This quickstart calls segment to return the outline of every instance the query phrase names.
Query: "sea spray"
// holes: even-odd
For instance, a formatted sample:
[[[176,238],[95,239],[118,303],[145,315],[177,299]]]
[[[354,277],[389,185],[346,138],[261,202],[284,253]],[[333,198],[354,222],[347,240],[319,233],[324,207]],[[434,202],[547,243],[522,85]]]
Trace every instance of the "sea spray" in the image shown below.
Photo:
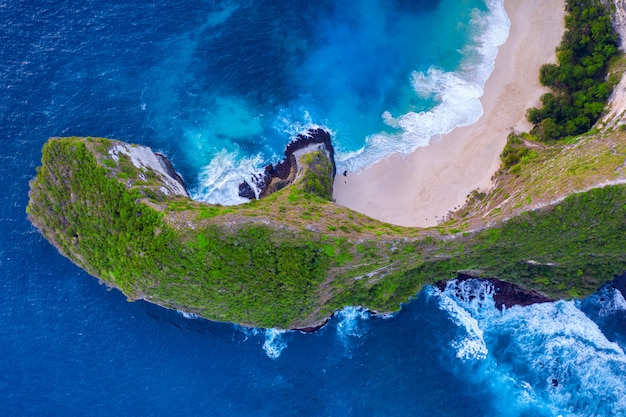
[[[422,5],[410,10],[380,3],[306,6],[299,11],[300,17],[287,16],[273,29],[265,25],[259,40],[278,37],[263,47],[237,49],[246,31],[232,23],[258,16],[252,4],[230,3],[214,12],[205,26],[212,30],[195,28],[183,38],[194,39],[192,49],[180,59],[187,72],[171,74],[162,98],[170,114],[157,114],[159,131],[183,131],[183,141],[176,138],[197,174],[191,185],[194,199],[221,204],[237,204],[247,201],[238,196],[238,176],[248,178],[262,166],[275,161],[288,141],[309,127],[322,126],[332,132],[339,172],[359,170],[393,153],[409,153],[421,146],[427,146],[431,138],[476,121],[482,113],[480,101],[484,84],[491,72],[498,47],[508,37],[509,21],[500,0],[473,0],[460,7],[456,0],[443,0],[438,9]],[[244,72],[250,63],[262,63],[269,70],[253,84]],[[178,101],[192,112],[178,114],[175,90],[185,88]],[[212,63],[202,72],[195,70],[194,64],[208,61]],[[243,61],[238,67],[231,60],[240,56]],[[438,35],[437,43],[429,40],[435,30]],[[278,35],[289,33],[289,44]],[[224,172],[217,168],[225,163],[230,167]],[[232,180],[219,180],[219,175],[225,175]],[[289,27],[296,22],[306,27]],[[167,72],[172,72],[172,64],[167,63]],[[206,84],[204,95],[198,88]],[[283,65],[299,63],[290,69]],[[446,24],[431,24],[444,19]],[[318,22],[310,28],[306,22]]]
[[[279,358],[282,352],[287,346],[287,344],[283,337],[286,332],[287,331],[275,329],[266,329],[264,333],[265,339],[263,345],[263,349],[266,353],[269,358],[274,359]]]
[[[450,320],[458,326],[460,334],[449,343],[456,352],[456,357],[462,360],[483,360],[487,358],[488,350],[484,338],[484,333],[477,318],[475,316],[477,312],[480,316],[482,311],[493,311],[495,304],[493,300],[494,288],[489,282],[474,280],[458,281],[454,280],[447,283],[443,293],[435,289],[428,289],[430,296],[438,298],[440,304],[440,308],[448,313]]]
[[[239,196],[239,184],[255,176],[262,176],[263,172],[263,159],[260,154],[250,157],[240,157],[238,152],[230,153],[224,150],[214,157],[209,165],[204,167],[199,177],[199,184],[192,192],[192,199],[207,202],[214,204],[229,205],[244,203],[250,200]],[[254,190],[257,195],[260,190]]]
[[[517,416],[532,411],[542,415],[618,415],[626,409],[626,355],[619,345],[608,340],[597,325],[579,309],[574,301],[563,301],[497,310],[493,301],[493,290],[476,282],[471,284],[453,282],[442,292],[432,289],[430,297],[437,299],[442,310],[448,312],[452,321],[467,335],[462,338],[451,340],[450,345],[456,350],[459,360],[479,359],[483,362],[479,366],[470,361],[461,366],[451,367],[463,378],[482,386],[488,382],[493,392],[494,408],[502,410],[502,415]],[[606,386],[611,386],[611,393],[606,392]]]
[[[283,351],[288,346],[288,342],[286,336],[293,332],[274,328],[265,328],[247,327],[234,324],[233,325],[234,330],[232,340],[241,343],[251,343],[258,344],[270,359],[278,359]]]
[[[577,306],[592,320],[598,325],[604,335],[610,340],[618,344],[624,350],[626,350],[626,334],[624,334],[626,319],[626,300],[621,292],[609,284],[605,284],[599,291],[591,296],[577,302]]]
[[[191,320],[195,320],[199,318],[199,317],[197,314],[184,311],[180,310],[177,310],[175,311],[186,319]]]
[[[361,338],[367,334],[369,330],[367,323],[372,314],[368,311],[359,307],[350,306],[344,308],[335,314],[335,319],[337,320],[336,327],[337,340],[344,346],[344,355],[351,358],[351,351],[359,346],[362,342]]]
[[[582,308],[588,308],[593,306],[593,314],[599,318],[605,318],[610,317],[620,312],[626,312],[626,301],[622,293],[617,289],[608,284],[606,284],[596,293],[579,303]]]

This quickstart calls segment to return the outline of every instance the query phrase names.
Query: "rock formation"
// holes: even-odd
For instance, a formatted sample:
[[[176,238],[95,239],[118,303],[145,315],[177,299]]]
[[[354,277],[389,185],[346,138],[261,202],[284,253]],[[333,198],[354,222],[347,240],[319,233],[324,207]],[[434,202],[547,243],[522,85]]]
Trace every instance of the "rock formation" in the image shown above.
[[[336,171],[334,160],[334,149],[331,142],[330,134],[326,131],[319,128],[309,130],[306,134],[300,134],[291,142],[285,148],[283,160],[276,164],[267,165],[262,175],[251,178],[250,182],[246,181],[242,182],[239,186],[239,196],[250,199],[262,198],[285,187],[293,182],[297,174],[298,168],[296,156],[298,152],[307,149],[312,150],[311,146],[316,145],[327,153],[328,157],[332,163],[332,177],[334,178]],[[259,193],[255,193],[255,188]]]

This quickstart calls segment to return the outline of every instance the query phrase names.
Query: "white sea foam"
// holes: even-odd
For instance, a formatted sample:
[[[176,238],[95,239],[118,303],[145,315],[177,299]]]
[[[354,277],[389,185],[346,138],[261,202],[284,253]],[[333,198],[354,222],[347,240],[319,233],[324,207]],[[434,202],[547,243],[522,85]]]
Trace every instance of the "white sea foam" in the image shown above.
[[[361,339],[368,333],[369,328],[366,322],[372,316],[368,311],[358,307],[349,306],[344,308],[335,314],[335,319],[339,319],[336,326],[337,337],[338,341],[344,346],[344,355],[349,358],[352,356],[352,349],[358,346],[362,341]]]
[[[279,115],[274,122],[273,129],[282,134],[287,135],[290,139],[290,141],[295,141],[298,135],[308,135],[309,131],[318,129],[322,129],[330,134],[331,138],[335,136],[336,132],[331,127],[313,122],[313,119],[309,112],[302,108],[299,108],[296,115],[289,109],[284,108],[279,111]],[[285,155],[275,155],[274,159],[278,160],[282,159]]]
[[[190,320],[197,319],[200,317],[197,314],[179,310],[176,311],[186,319],[192,319]]]
[[[607,300],[602,304],[603,314],[608,315],[612,314],[619,310],[626,311],[626,300],[623,295],[619,290],[615,288],[609,287],[607,290]]]
[[[623,295],[619,290],[615,289],[614,288],[613,296],[614,294],[613,302],[617,311],[617,309],[622,310],[626,310],[626,300]]]
[[[242,342],[246,342],[250,339],[255,340],[263,339],[262,347],[268,357],[272,359],[276,359],[279,358],[282,352],[289,345],[285,339],[285,335],[289,333],[289,331],[272,328],[262,329],[264,328],[248,327],[235,325],[235,329],[239,332],[244,335]],[[237,337],[234,333],[233,338]]]
[[[260,329],[252,327],[240,326],[242,325],[235,324],[234,327],[237,331],[233,333],[233,340],[237,340],[237,335],[239,332],[244,335],[243,336],[242,342],[246,342],[250,337],[254,337],[259,335],[261,333]]]
[[[493,297],[495,289],[492,283],[488,281],[479,279],[468,279],[466,280],[452,280],[447,282],[444,292],[448,297],[454,298],[456,303],[476,317],[482,319],[497,313]]]
[[[245,181],[249,182],[253,175],[258,175],[262,174],[264,161],[260,154],[252,157],[248,157],[240,158],[237,152],[229,152],[222,150],[211,160],[210,164],[203,169],[199,177],[199,184],[197,188],[191,191],[191,195],[194,200],[208,202],[214,204],[229,205],[240,204],[249,201],[249,200],[238,195],[238,190],[239,184]]]
[[[300,134],[304,134],[311,129],[320,128],[321,126],[313,122],[313,120],[309,112],[302,108],[298,110],[298,115],[294,115],[292,110],[285,108],[281,108],[278,116],[274,122],[273,128],[280,133],[287,134],[290,138],[294,138]]]
[[[626,356],[621,348],[615,343],[608,340],[595,323],[576,307],[575,302],[560,302],[539,304],[523,308],[515,307],[505,312],[500,318],[489,323],[487,332],[497,333],[499,328],[517,329],[510,340],[509,345],[515,352],[519,367],[527,366],[530,373],[536,376],[533,387],[542,392],[546,402],[554,413],[565,413],[569,415],[618,415],[626,409]]]
[[[456,357],[462,360],[483,360],[487,357],[488,351],[484,338],[484,333],[479,324],[479,321],[466,309],[461,306],[473,303],[477,298],[470,300],[469,297],[464,301],[465,295],[470,296],[467,293],[458,298],[454,295],[457,282],[449,282],[443,293],[438,293],[440,308],[448,313],[450,318],[459,328],[463,330],[461,334],[449,344],[456,350]]]
[[[591,315],[597,315],[598,318],[603,319],[613,316],[618,311],[626,311],[626,301],[621,292],[610,285],[606,284],[599,291],[585,300],[578,301],[579,306],[591,305],[592,307]]]
[[[283,350],[287,347],[287,343],[284,341],[283,336],[285,333],[285,331],[276,329],[266,329],[264,334],[265,340],[263,344],[263,348],[269,358],[273,359],[277,359],[281,354]]]
[[[239,196],[239,185],[245,180],[251,185],[257,197],[261,191],[256,186],[251,179],[256,176],[261,176],[266,165],[270,162],[260,154],[250,157],[241,157],[239,152],[229,152],[224,149],[213,157],[209,165],[203,168],[198,179],[199,184],[191,193],[191,197],[195,200],[224,205],[234,205],[247,202],[250,200]],[[280,133],[287,134],[293,141],[298,135],[305,134],[310,130],[321,128],[333,134],[332,130],[326,126],[315,124],[308,113],[303,110],[299,119],[291,118],[282,110],[280,117],[275,120],[273,128]],[[194,140],[199,143],[196,147],[201,148],[201,143],[208,140],[204,135],[198,134]],[[275,162],[282,159],[284,155],[275,155],[270,159]]]
[[[480,375],[472,378],[482,387],[488,377],[494,390],[495,407],[507,415],[523,415],[531,410],[543,409],[550,415],[623,415],[626,408],[626,355],[619,345],[608,340],[597,325],[578,308],[575,302],[560,301],[552,303],[544,303],[523,307],[516,306],[500,312],[496,310],[492,300],[493,290],[468,281],[460,283],[449,283],[443,294],[432,288],[431,295],[438,297],[440,308],[450,314],[450,319],[468,334],[449,342],[461,359],[484,359]],[[624,298],[611,292],[617,307]],[[470,368],[471,375],[477,374],[476,368]],[[498,363],[507,363],[507,368],[499,367]]]
[[[358,171],[393,153],[407,154],[422,146],[427,146],[432,137],[450,132],[457,127],[469,125],[476,122],[482,114],[482,106],[480,100],[484,92],[484,85],[493,70],[498,47],[506,41],[510,26],[510,22],[503,5],[503,0],[487,0],[488,12],[484,13],[477,10],[473,12],[472,24],[476,31],[473,42],[464,49],[465,58],[458,72],[447,72],[437,68],[430,68],[426,73],[416,72],[412,75],[412,85],[416,93],[422,97],[435,97],[438,103],[432,110],[418,113],[410,112],[396,117],[387,111],[383,113],[382,118],[389,126],[400,129],[400,133],[378,133],[367,138],[365,146],[356,152],[337,154],[338,170]]]
[[[337,334],[342,338],[351,337],[355,337],[359,338],[366,334],[368,330],[367,326],[363,322],[368,320],[371,315],[368,311],[358,307],[349,306],[344,308],[337,313],[336,316],[339,320],[337,324]]]

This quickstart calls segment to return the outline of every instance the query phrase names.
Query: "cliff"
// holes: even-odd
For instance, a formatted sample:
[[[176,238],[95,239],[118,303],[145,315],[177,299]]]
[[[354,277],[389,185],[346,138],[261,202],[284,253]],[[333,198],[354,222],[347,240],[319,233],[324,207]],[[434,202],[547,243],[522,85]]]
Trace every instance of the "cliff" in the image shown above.
[[[308,153],[315,150],[321,150],[326,152],[328,161],[332,167],[331,171],[327,173],[322,173],[318,177],[323,180],[323,189],[318,190],[328,199],[332,198],[332,183],[336,173],[336,169],[334,161],[334,149],[331,142],[330,134],[322,129],[318,128],[311,130],[305,134],[300,134],[291,142],[287,146],[284,152],[284,157],[279,163],[267,165],[263,173],[258,177],[251,178],[250,183],[245,181],[239,185],[239,196],[250,199],[262,198],[291,184],[296,178],[298,171],[298,166],[297,159],[304,153]]]
[[[468,196],[467,204],[435,228],[413,229],[385,224],[330,202],[335,168],[329,134],[320,130],[312,131],[287,148],[285,162],[267,167],[263,176],[240,186],[240,191],[249,197],[263,197],[233,208],[191,201],[181,180],[166,159],[147,148],[102,138],[54,138],[43,145],[42,164],[31,183],[28,218],[63,255],[109,285],[118,288],[131,300],[142,299],[164,306],[192,312],[209,319],[262,327],[305,328],[321,325],[334,311],[350,304],[381,312],[395,311],[425,285],[460,277],[488,276],[495,289],[496,301],[503,306],[523,303],[586,296],[626,269],[623,239],[626,234],[626,131],[623,127],[626,85],[623,77],[613,95],[605,117],[590,133],[558,143],[538,143],[523,135],[506,147],[522,156],[513,167],[504,167],[494,175],[494,187],[486,194],[475,192]],[[616,0],[612,21],[624,40],[624,0]],[[626,65],[623,58],[612,63],[612,73],[620,77]],[[623,278],[612,283],[623,292]]]
[[[319,325],[336,310],[347,305],[358,305],[380,312],[395,311],[424,285],[456,277],[459,273],[494,277],[531,289],[551,298],[568,298],[588,295],[626,268],[623,240],[626,230],[626,187],[619,184],[572,195],[553,205],[492,224],[478,214],[431,229],[409,229],[382,223],[333,204],[328,198],[334,168],[327,149],[312,146],[294,154],[297,168],[291,183],[259,200],[231,208],[191,201],[179,180],[150,149],[107,139],[67,138],[50,140],[43,148],[42,164],[31,184],[28,218],[62,254],[94,276],[124,292],[130,300],[143,299],[170,308],[193,312],[209,319],[264,327],[301,328]],[[623,143],[622,136],[603,135],[595,139]],[[612,160],[614,164],[624,164],[623,148],[620,158]]]

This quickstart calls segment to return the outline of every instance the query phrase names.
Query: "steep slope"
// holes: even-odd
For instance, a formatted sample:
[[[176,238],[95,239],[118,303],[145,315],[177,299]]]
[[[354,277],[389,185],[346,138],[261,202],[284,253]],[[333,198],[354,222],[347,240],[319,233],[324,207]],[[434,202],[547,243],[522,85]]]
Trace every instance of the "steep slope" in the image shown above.
[[[555,299],[588,295],[626,267],[623,239],[626,231],[626,186],[609,186],[569,196],[556,205],[518,215],[505,222],[486,227],[489,220],[476,213],[460,222],[429,229],[409,229],[382,223],[333,204],[328,198],[334,170],[329,150],[315,147],[297,155],[297,170],[291,183],[262,199],[234,207],[215,206],[190,200],[174,173],[157,168],[166,166],[147,148],[106,139],[70,138],[50,140],[43,148],[42,164],[30,186],[29,219],[60,252],[91,274],[124,292],[130,300],[143,299],[168,307],[193,312],[210,319],[265,327],[298,328],[319,325],[338,308],[356,304],[377,311],[395,311],[424,285],[462,273],[495,277],[539,291]],[[624,164],[619,157],[611,163]]]

